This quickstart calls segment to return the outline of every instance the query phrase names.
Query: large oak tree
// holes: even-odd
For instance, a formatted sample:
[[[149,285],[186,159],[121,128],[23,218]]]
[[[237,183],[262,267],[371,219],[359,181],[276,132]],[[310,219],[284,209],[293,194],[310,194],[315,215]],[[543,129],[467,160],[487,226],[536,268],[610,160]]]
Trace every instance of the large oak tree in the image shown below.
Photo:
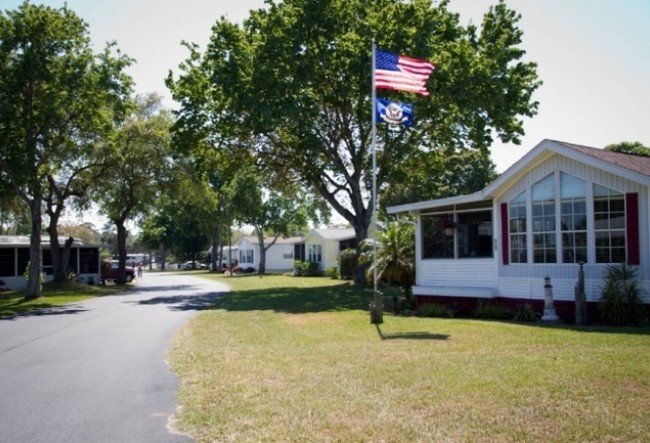
[[[287,0],[279,3],[268,1],[266,9],[253,11],[241,27],[223,18],[216,22],[211,38],[204,55],[194,46],[178,77],[169,76],[168,84],[179,104],[177,128],[183,136],[192,134],[215,141],[215,145],[251,149],[270,172],[300,183],[326,200],[332,208],[354,227],[359,242],[367,236],[375,205],[370,192],[371,172],[371,40],[375,39],[379,48],[401,54],[433,61],[437,66],[427,85],[431,97],[414,96],[404,93],[381,94],[415,104],[416,122],[412,128],[395,131],[380,127],[378,132],[377,179],[379,192],[403,173],[412,158],[422,151],[456,151],[468,149],[487,152],[495,136],[505,142],[519,143],[524,132],[522,119],[536,114],[538,104],[531,97],[540,84],[534,63],[523,61],[522,31],[516,27],[520,16],[501,2],[487,10],[479,30],[475,25],[461,26],[458,15],[447,10],[447,2],[380,0]]]
[[[24,2],[17,10],[0,13],[0,138],[2,145],[0,152],[0,178],[29,208],[31,216],[31,237],[29,275],[26,292],[26,298],[40,297],[42,209],[44,203],[54,190],[65,190],[71,176],[87,176],[86,166],[93,163],[97,150],[110,132],[114,120],[121,116],[125,100],[130,93],[131,79],[122,72],[132,61],[127,57],[115,52],[113,45],[108,45],[102,54],[93,54],[86,24],[66,7],[58,9]],[[65,197],[61,200],[52,199],[53,216],[58,216],[56,205],[65,205]]]

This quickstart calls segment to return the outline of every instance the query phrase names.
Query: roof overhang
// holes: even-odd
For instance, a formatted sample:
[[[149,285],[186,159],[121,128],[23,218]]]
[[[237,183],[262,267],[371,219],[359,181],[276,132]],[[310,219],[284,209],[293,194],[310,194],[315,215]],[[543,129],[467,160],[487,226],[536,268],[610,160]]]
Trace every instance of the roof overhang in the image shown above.
[[[545,139],[538,144],[491,183],[481,190],[472,194],[392,206],[387,208],[387,214],[395,214],[409,212],[417,213],[426,210],[433,210],[440,208],[457,205],[466,205],[481,202],[488,202],[497,198],[532,169],[555,155],[560,155],[594,168],[600,169],[636,182],[646,186],[650,186],[650,176],[641,173],[584,153],[572,148],[561,142]]]

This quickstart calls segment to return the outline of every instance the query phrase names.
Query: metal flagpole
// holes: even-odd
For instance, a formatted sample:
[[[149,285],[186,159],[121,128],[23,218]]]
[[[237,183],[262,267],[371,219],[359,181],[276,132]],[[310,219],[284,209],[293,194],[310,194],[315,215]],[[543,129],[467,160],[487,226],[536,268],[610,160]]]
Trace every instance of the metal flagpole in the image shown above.
[[[377,229],[377,183],[376,176],[377,172],[376,163],[376,96],[375,80],[376,60],[376,51],[375,40],[373,37],[372,42],[372,68],[371,75],[372,79],[371,118],[371,139],[372,161],[372,208],[371,227],[373,231],[373,302],[371,310],[371,323],[378,324],[383,322],[383,301],[377,287]]]

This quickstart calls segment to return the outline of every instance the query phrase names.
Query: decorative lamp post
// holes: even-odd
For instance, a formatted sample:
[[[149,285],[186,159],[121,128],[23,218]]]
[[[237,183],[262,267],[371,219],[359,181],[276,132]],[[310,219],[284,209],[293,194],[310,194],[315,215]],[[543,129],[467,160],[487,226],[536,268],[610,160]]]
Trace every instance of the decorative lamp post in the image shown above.
[[[544,313],[540,321],[549,323],[558,322],[559,318],[556,314],[554,307],[553,295],[552,286],[550,282],[551,278],[548,276],[544,277],[545,283],[544,287],[545,293],[545,300]]]

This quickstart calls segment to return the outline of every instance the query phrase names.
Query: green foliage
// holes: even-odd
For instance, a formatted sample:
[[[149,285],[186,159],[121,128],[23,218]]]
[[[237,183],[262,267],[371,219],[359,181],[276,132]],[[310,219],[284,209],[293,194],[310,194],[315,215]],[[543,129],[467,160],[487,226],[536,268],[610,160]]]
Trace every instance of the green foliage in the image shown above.
[[[39,293],[42,293],[44,281],[45,281],[45,274],[41,272],[41,273],[38,274],[37,283],[39,286]],[[30,281],[30,276],[32,267],[30,262],[29,261],[23,273],[23,277],[28,281]],[[29,298],[29,294],[28,297],[26,298]]]
[[[326,269],[325,275],[330,278],[335,280],[340,278],[339,277],[339,268],[336,266],[331,266]]]
[[[82,206],[88,202],[89,189],[100,181],[101,170],[98,166],[111,151],[110,137],[114,123],[120,121],[126,112],[132,81],[123,71],[133,61],[113,49],[113,45],[108,45],[100,55],[93,54],[86,23],[66,7],[57,9],[25,1],[16,10],[0,13],[0,138],[2,145],[0,152],[0,174],[5,186],[26,203],[31,213],[31,240],[34,245],[30,259],[34,270],[41,260],[40,251],[43,206],[52,211],[64,206],[67,199],[73,196]],[[41,291],[36,272],[31,273],[27,286],[28,297],[38,297]],[[54,236],[55,224],[48,228]],[[59,215],[50,213],[51,218]]]
[[[480,319],[508,320],[513,318],[515,314],[512,309],[506,306],[497,303],[491,302],[485,302],[481,301],[472,312],[473,317]]]
[[[639,269],[630,267],[624,263],[619,264],[612,264],[608,266],[605,284],[601,296],[601,300],[599,306],[599,310],[602,320],[611,325],[640,324],[644,319],[644,314],[641,296],[640,282],[637,274]]]
[[[604,150],[610,151],[629,154],[635,155],[639,156],[650,157],[650,147],[645,147],[642,143],[638,142],[622,142],[620,143],[607,145]]]
[[[514,321],[527,322],[535,322],[539,320],[540,316],[534,309],[531,304],[526,303],[521,305],[517,306],[514,316]]]
[[[321,274],[320,264],[318,263],[306,261],[296,260],[294,263],[294,275],[299,276],[304,276],[309,277],[320,276]]]
[[[384,207],[412,202],[467,194],[475,192],[483,188],[497,177],[495,166],[487,152],[476,150],[456,150],[451,148],[444,150],[422,151],[414,153],[412,157],[405,160],[404,167],[395,172],[395,177],[381,196]]]
[[[523,62],[522,33],[517,27],[520,16],[500,2],[488,10],[481,26],[462,26],[458,15],[447,10],[447,2],[376,0],[352,0],[341,2],[306,2],[302,0],[287,0],[256,11],[241,26],[222,18],[215,25],[204,55],[197,45],[187,45],[190,53],[177,78],[171,75],[166,80],[175,100],[182,104],[177,112],[179,133],[187,139],[218,140],[225,145],[248,149],[265,170],[286,181],[298,182],[319,195],[359,232],[359,241],[364,240],[375,204],[366,194],[371,167],[370,114],[368,103],[368,80],[371,68],[371,39],[376,36],[379,48],[418,58],[434,60],[437,66],[427,85],[432,97],[408,97],[418,110],[418,123],[412,128],[393,131],[380,125],[376,136],[379,147],[377,184],[380,191],[410,175],[410,168],[419,161],[421,152],[439,152],[443,159],[449,149],[460,152],[468,149],[487,153],[495,135],[505,142],[519,143],[523,130],[523,118],[536,115],[538,104],[531,96],[540,85],[534,63]],[[456,188],[473,188],[490,178],[489,156],[482,155],[472,172],[465,169],[466,159],[460,157],[449,180],[439,180],[454,189],[456,180],[463,183]],[[398,188],[396,200],[407,192]],[[435,168],[435,174],[444,174],[444,168]],[[474,176],[479,177],[476,183],[467,183]],[[399,93],[385,92],[396,97]]]
[[[450,318],[454,318],[454,312],[452,308],[448,306],[442,304],[434,303],[427,303],[421,305],[417,307],[416,311],[416,315],[422,317]]]
[[[367,241],[362,244],[363,250],[361,257],[361,262],[369,265],[366,271],[367,279],[371,282],[375,267],[377,268],[377,279],[391,285],[396,285],[402,288],[407,302],[412,305],[411,289],[415,281],[415,231],[413,225],[400,223],[389,223],[377,232],[377,241],[376,262],[373,264],[373,247],[371,242]]]
[[[265,189],[265,176],[253,164],[243,165],[231,183],[233,196],[232,202],[234,218],[238,221],[253,226],[259,242],[261,254],[265,254],[266,248],[264,241],[264,235],[288,237],[303,232],[307,229],[309,219],[314,214],[312,201],[307,194],[296,186],[284,185],[280,191]],[[261,255],[259,265],[259,274],[265,274],[265,255]]]
[[[162,107],[161,97],[156,94],[150,94],[143,96],[138,96],[133,104],[133,108],[123,124],[117,130],[114,139],[116,149],[107,160],[110,172],[96,189],[96,197],[102,213],[115,225],[117,232],[117,246],[118,258],[122,264],[127,255],[126,246],[127,236],[126,221],[139,219],[151,211],[161,188],[169,183],[164,183],[170,176],[170,155],[171,157],[169,130],[171,120],[169,112]],[[117,283],[124,284],[122,272]]]
[[[356,249],[349,248],[340,252],[338,259],[338,267],[341,279],[353,279],[355,278],[358,261]]]

